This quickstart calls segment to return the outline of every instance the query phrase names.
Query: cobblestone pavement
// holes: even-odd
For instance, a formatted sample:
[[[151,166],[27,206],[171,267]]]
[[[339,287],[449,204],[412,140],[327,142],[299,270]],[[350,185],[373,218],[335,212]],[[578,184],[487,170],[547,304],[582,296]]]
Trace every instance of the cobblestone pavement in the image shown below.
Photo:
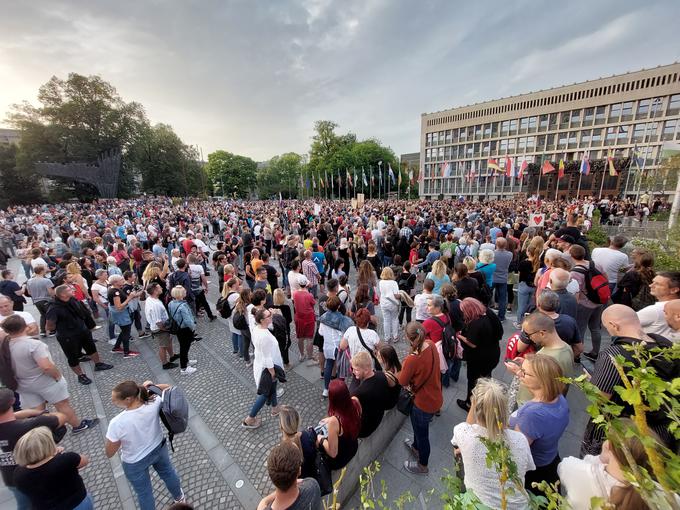
[[[140,382],[149,379],[157,382],[181,385],[187,392],[191,407],[190,430],[175,437],[175,450],[171,457],[180,477],[189,502],[201,509],[254,509],[262,495],[273,489],[266,472],[266,456],[280,438],[278,420],[270,416],[266,407],[261,411],[262,427],[254,431],[241,428],[241,422],[252,405],[256,392],[252,371],[232,351],[230,336],[221,318],[211,323],[202,317],[198,322],[202,341],[193,344],[189,356],[198,360],[198,372],[188,376],[181,375],[178,369],[167,371],[161,369],[154,340],[150,338],[133,341],[132,348],[141,352],[140,358],[126,360],[111,352],[105,337],[105,327],[95,332],[98,349],[104,361],[114,364],[114,369],[93,374],[92,363],[82,364],[94,383],[88,386],[78,384],[54,338],[46,339],[56,363],[67,377],[73,405],[79,417],[100,417],[99,427],[76,436],[68,434],[62,443],[66,449],[88,455],[91,463],[81,472],[97,509],[136,509],[136,499],[123,473],[118,456],[108,460],[104,453],[104,436],[109,420],[120,411],[111,404],[111,389],[121,381],[131,379]],[[387,481],[390,495],[409,490],[419,498],[414,508],[438,508],[438,500],[425,501],[428,489],[441,487],[440,477],[451,464],[450,436],[453,426],[466,418],[455,402],[465,391],[465,371],[463,367],[460,381],[445,392],[445,403],[441,417],[435,419],[431,427],[433,450],[429,476],[419,478],[404,471],[401,464],[405,457],[400,442],[412,432],[408,419],[390,446],[380,457],[383,467],[379,476]],[[296,341],[292,338],[291,359],[294,368],[288,372],[281,403],[294,406],[300,414],[302,426],[312,426],[325,415],[327,402],[321,398],[322,383],[318,368],[298,364]],[[574,391],[568,396],[572,406],[572,420],[560,447],[562,455],[578,453],[578,441],[585,425],[583,397]],[[153,486],[158,508],[166,508],[171,502],[171,497],[158,477],[152,472]],[[15,509],[14,499],[3,487],[0,491],[0,509]],[[209,296],[211,307],[217,298],[217,288],[213,281]],[[405,354],[406,342],[402,341],[395,345],[401,356]],[[501,365],[495,372],[500,379],[509,379]],[[357,494],[346,508],[359,508],[359,499]],[[506,338],[510,335],[512,316],[505,322]],[[35,308],[30,304],[27,309],[37,315]]]

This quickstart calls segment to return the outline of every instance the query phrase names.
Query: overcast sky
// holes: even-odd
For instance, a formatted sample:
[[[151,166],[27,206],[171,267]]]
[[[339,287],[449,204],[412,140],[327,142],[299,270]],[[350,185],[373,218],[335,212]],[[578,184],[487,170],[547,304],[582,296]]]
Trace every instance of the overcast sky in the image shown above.
[[[680,0],[574,0],[567,2],[528,0],[461,1],[447,0],[240,0],[28,1],[0,0],[0,126],[10,104],[24,100],[35,102],[38,87],[54,75],[65,78],[68,73],[98,74],[114,85],[125,100],[142,102],[151,121],[171,124],[186,143],[201,145],[204,155],[220,148],[262,161],[285,151],[307,152],[315,120],[326,119],[339,123],[339,132],[353,131],[359,138],[376,137],[399,154],[419,150],[420,114],[668,63],[680,59]]]

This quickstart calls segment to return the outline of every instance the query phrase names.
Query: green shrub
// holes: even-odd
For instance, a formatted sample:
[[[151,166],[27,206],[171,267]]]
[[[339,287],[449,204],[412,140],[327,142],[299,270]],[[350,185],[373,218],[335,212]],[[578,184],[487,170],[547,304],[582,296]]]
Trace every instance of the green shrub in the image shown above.
[[[586,236],[589,242],[592,243],[591,248],[603,246],[607,246],[609,242],[609,237],[607,233],[603,228],[599,226],[599,221],[597,224],[593,220],[593,225],[588,232]]]

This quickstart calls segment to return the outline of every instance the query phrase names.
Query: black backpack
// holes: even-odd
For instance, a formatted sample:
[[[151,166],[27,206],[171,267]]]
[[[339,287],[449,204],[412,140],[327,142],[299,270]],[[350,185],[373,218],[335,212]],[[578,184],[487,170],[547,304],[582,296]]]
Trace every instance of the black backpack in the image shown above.
[[[18,385],[13,369],[10,347],[10,339],[8,335],[6,335],[0,342],[0,381],[4,387],[6,387],[16,392]]]
[[[447,360],[452,360],[457,359],[457,354],[458,340],[456,336],[456,333],[450,320],[445,323],[437,317],[433,316],[432,318],[442,329],[442,349],[444,356]]]
[[[229,297],[237,292],[233,291],[228,293],[226,297],[220,297],[216,304],[216,308],[222,318],[227,319],[231,317],[233,311],[231,307],[228,302]]]
[[[63,268],[59,268],[56,272],[50,279],[52,283],[55,288],[63,284],[65,280],[66,274],[67,274],[65,269]]]
[[[236,329],[243,331],[249,330],[249,326],[248,321],[245,315],[239,312],[234,313],[233,324]]]

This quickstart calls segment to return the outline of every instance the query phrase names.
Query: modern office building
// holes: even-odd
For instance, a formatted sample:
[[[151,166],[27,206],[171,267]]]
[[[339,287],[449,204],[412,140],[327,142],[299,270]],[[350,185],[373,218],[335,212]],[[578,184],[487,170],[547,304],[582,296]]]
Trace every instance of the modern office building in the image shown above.
[[[0,128],[0,144],[5,144],[9,145],[11,144],[18,145],[21,139],[21,134],[19,130],[15,129],[4,128]]]
[[[421,119],[420,162],[423,178],[419,180],[420,197],[431,198],[463,195],[468,197],[487,196],[491,198],[509,197],[521,193],[532,195],[538,193],[544,197],[587,195],[635,195],[642,186],[653,191],[663,190],[666,183],[659,166],[662,146],[680,139],[680,62],[670,65],[604,78],[423,115]],[[588,158],[591,170],[587,176],[579,171],[583,156]],[[539,170],[545,161],[550,161],[555,171],[543,175]],[[511,178],[502,173],[507,161],[511,166]],[[564,161],[564,176],[558,180],[560,159]],[[609,175],[609,157],[618,175]],[[517,177],[518,170],[527,161],[522,178]],[[502,171],[488,167],[496,162]]]

